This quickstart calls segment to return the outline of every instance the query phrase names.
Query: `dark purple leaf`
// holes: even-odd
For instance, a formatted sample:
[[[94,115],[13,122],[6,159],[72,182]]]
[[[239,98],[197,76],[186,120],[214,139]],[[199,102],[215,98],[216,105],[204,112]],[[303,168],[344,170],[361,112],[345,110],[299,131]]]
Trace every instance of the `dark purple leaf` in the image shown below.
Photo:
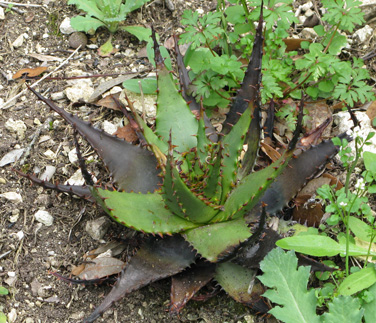
[[[188,301],[203,287],[214,277],[216,264],[206,263],[190,268],[179,274],[172,277],[171,294],[171,301],[170,312],[174,314],[178,314]]]
[[[138,251],[134,257],[132,257],[113,288],[100,305],[95,310],[84,322],[92,322],[95,320],[115,302],[121,299],[126,295],[147,285],[155,281],[177,274],[189,266],[194,262],[196,257],[195,253],[190,247],[188,243],[180,236],[175,236],[170,237],[149,239]]]
[[[140,192],[145,193],[156,189],[161,180],[158,176],[159,172],[157,168],[157,161],[151,152],[129,143],[95,128],[89,123],[83,121],[55,105],[54,102],[46,98],[31,88],[29,88],[39,99],[46,103],[49,107],[60,115],[84,137],[96,151],[108,168],[114,180],[119,186],[119,188],[128,191]]]

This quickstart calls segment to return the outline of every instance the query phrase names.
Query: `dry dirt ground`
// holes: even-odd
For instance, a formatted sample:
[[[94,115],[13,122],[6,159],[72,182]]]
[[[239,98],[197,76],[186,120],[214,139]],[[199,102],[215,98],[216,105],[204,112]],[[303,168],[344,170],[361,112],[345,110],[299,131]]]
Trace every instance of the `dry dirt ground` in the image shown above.
[[[79,322],[91,313],[109,291],[111,286],[92,286],[70,285],[55,278],[49,271],[56,271],[64,275],[69,275],[73,266],[81,262],[83,254],[103,244],[92,239],[85,230],[86,223],[104,215],[101,210],[83,201],[31,186],[29,181],[16,175],[9,165],[0,169],[0,193],[15,192],[21,195],[23,201],[18,203],[0,198],[0,284],[8,288],[11,293],[6,297],[0,297],[0,309],[5,313],[13,313],[14,322]],[[26,13],[7,12],[4,20],[0,20],[0,71],[1,96],[5,101],[25,87],[17,81],[6,80],[6,76],[26,67],[36,67],[41,63],[27,54],[39,52],[64,59],[70,55],[67,36],[59,34],[58,28],[63,18],[75,16],[74,7],[65,5],[67,1],[35,0],[31,2],[46,6],[34,8],[18,7]],[[27,148],[37,132],[37,139],[24,163],[14,167],[30,172],[44,172],[46,164],[57,167],[53,180],[63,182],[79,168],[69,162],[67,152],[74,148],[71,129],[30,93],[26,92],[10,109],[0,110],[0,157],[14,148]],[[170,280],[163,280],[133,293],[111,308],[97,322],[250,322],[254,320],[248,309],[234,302],[223,293],[205,302],[190,301],[179,317],[171,317],[167,311],[169,303]],[[117,54],[108,58],[99,57],[96,50],[83,49],[54,76],[63,76],[71,70],[78,69],[91,74],[103,74],[129,71],[141,65],[150,66],[141,58],[126,56],[127,49],[133,49],[135,54],[141,46],[138,41],[124,32],[118,32],[112,42],[120,50]],[[179,27],[179,18],[184,8],[202,8],[209,11],[217,1],[178,1],[174,12],[155,2],[137,14],[132,14],[127,22],[131,24],[153,24],[163,40],[172,35]],[[68,101],[60,100],[58,104],[85,117],[89,110],[91,121],[113,116],[114,112],[91,105],[86,109],[80,109],[76,106],[68,106]],[[63,91],[67,84],[64,80],[43,81],[36,89],[47,96],[54,93]],[[103,241],[130,237],[130,231],[112,221]],[[10,118],[23,121],[26,125],[25,138],[5,130],[4,124]],[[42,209],[47,211],[55,218],[52,226],[39,225],[33,214]],[[88,42],[101,45],[109,35],[102,29]],[[15,39],[24,32],[28,36],[21,47],[15,49],[11,45]],[[89,166],[96,174],[104,168],[93,163]],[[86,156],[95,156],[94,152],[83,143]],[[53,61],[48,63],[50,70],[54,69],[59,63]],[[56,155],[48,157],[43,153],[50,149]],[[133,252],[129,247],[128,254]]]

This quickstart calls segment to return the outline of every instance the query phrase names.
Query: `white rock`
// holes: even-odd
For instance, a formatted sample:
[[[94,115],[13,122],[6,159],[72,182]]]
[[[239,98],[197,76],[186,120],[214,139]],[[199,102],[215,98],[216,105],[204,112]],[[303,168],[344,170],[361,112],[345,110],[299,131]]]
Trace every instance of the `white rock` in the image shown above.
[[[0,197],[4,197],[6,199],[15,203],[19,203],[23,201],[22,196],[19,194],[15,192],[6,192],[1,194],[0,193]]]
[[[314,13],[315,12],[310,9],[309,9],[303,14],[307,17],[311,17]]]
[[[98,49],[98,45],[96,44],[90,44],[85,46],[88,48],[91,49]]]
[[[51,165],[47,165],[45,170],[41,176],[40,177],[41,180],[46,181],[50,181],[52,177],[56,171],[56,167],[55,167]]]
[[[87,222],[85,229],[88,234],[95,240],[99,240],[103,238],[109,227],[110,223],[109,219],[106,215],[95,220]]]
[[[9,222],[14,223],[16,223],[19,218],[20,212],[18,209],[16,209],[12,211],[12,216],[9,217]]]
[[[20,34],[12,44],[13,47],[18,48],[22,46],[23,44],[24,39],[24,35],[22,33],[21,36]]]
[[[90,98],[94,91],[94,89],[91,85],[86,82],[81,82],[76,84],[71,87],[67,88],[64,90],[65,94],[70,101],[73,102],[79,102],[81,101],[88,102]]]
[[[4,20],[5,18],[4,10],[1,6],[0,8],[0,20]]]
[[[300,6],[303,11],[307,11],[307,10],[312,8],[313,7],[313,3],[310,1]]]
[[[72,164],[75,164],[78,160],[76,149],[75,147],[74,149],[73,149],[68,152],[68,156],[69,160]]]
[[[106,132],[112,135],[113,134],[116,132],[118,127],[112,123],[106,120],[102,123],[102,129]]]
[[[3,156],[1,160],[0,161],[0,167],[2,167],[6,165],[14,162],[18,160],[22,155],[25,149],[21,148],[23,149],[14,149]]]
[[[18,232],[17,231],[16,235],[19,240],[22,240],[23,239],[25,234],[24,233],[22,230]]]
[[[51,226],[53,224],[53,220],[54,220],[51,214],[48,212],[44,210],[39,210],[34,214],[35,220],[47,226]]]
[[[14,121],[11,117],[5,124],[5,128],[9,131],[12,132],[17,133],[18,138],[22,140],[23,138],[24,140],[26,129],[27,129],[25,124],[22,120],[18,120]]]
[[[301,34],[302,38],[307,39],[314,39],[318,36],[314,29],[312,28],[304,28],[301,32]]]
[[[365,25],[364,27],[360,29],[355,32],[354,33],[354,37],[356,37],[359,41],[361,43],[365,42],[367,40],[372,36],[374,31],[373,30],[369,25]]]
[[[299,21],[300,24],[304,24],[304,23],[307,19],[307,17],[305,16],[300,16],[298,17]]]
[[[15,308],[12,308],[10,312],[9,312],[7,316],[8,316],[8,321],[9,323],[13,323],[16,322],[17,318],[17,313]]]
[[[55,101],[60,100],[65,98],[65,96],[64,92],[58,92],[51,94],[51,100]]]
[[[66,17],[62,22],[59,28],[61,33],[64,34],[68,35],[71,34],[77,30],[75,30],[73,29],[70,23],[70,18],[68,17]]]
[[[63,184],[68,185],[79,185],[81,186],[85,184],[85,181],[83,177],[80,169],[79,169]]]
[[[143,111],[142,97],[140,95],[124,89],[123,91],[125,92],[128,97],[133,103],[134,106],[137,111],[141,114],[145,112],[146,120],[149,124],[154,124],[155,120],[156,112],[156,95],[144,95],[144,103],[145,111]],[[121,93],[119,99],[123,104],[127,105],[127,100],[126,102],[124,93]]]
[[[47,151],[43,153],[47,158],[52,159],[56,158],[56,155],[52,150],[48,149]]]

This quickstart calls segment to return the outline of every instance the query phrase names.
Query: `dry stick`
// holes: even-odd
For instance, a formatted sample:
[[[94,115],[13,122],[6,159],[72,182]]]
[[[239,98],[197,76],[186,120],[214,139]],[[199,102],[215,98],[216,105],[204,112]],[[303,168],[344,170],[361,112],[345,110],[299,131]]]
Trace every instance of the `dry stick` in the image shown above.
[[[43,7],[42,5],[32,4],[24,4],[12,2],[4,1],[0,1],[1,4],[12,5],[16,6],[31,7]]]
[[[53,119],[50,117],[48,117],[43,124],[39,126],[32,136],[32,139],[30,143],[25,149],[22,155],[22,157],[19,161],[18,164],[22,166],[25,163],[26,159],[30,154],[31,150],[34,145],[36,141],[39,137],[43,128],[45,128]]]
[[[55,69],[49,73],[47,74],[36,82],[30,85],[31,88],[35,87],[37,85],[45,79],[47,78],[62,67],[63,66],[74,56],[81,47],[81,45],[67,58]],[[6,109],[11,107],[10,103],[14,100],[18,98],[22,95],[28,90],[26,88],[19,93],[18,94],[7,101],[0,107],[0,109]]]
[[[3,4],[5,3],[0,2],[0,6],[4,8],[9,9],[19,14],[23,14],[26,12],[19,9],[13,7],[9,8],[9,5]]]

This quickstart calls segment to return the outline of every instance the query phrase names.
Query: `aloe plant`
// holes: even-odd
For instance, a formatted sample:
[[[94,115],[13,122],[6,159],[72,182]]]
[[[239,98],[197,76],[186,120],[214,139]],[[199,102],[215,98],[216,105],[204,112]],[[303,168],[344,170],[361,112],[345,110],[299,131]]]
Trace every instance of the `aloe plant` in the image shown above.
[[[157,280],[173,276],[171,312],[178,312],[193,295],[211,279],[215,279],[231,297],[264,313],[269,309],[260,297],[264,290],[260,284],[255,284],[250,294],[249,287],[255,276],[254,269],[280,236],[273,231],[265,228],[266,215],[274,215],[283,208],[304,184],[324,164],[337,153],[337,147],[329,140],[304,152],[297,158],[292,158],[299,134],[303,107],[302,101],[299,121],[292,140],[281,158],[263,170],[252,172],[259,146],[261,129],[260,122],[260,95],[262,48],[262,16],[261,12],[252,56],[242,85],[228,114],[223,133],[217,133],[206,117],[204,109],[187,92],[190,81],[181,56],[177,48],[177,60],[181,82],[180,87],[164,64],[154,35],[155,59],[157,68],[158,86],[157,111],[155,129],[149,128],[133,109],[132,102],[128,101],[128,105],[132,112],[132,121],[136,122],[142,146],[135,146],[94,128],[89,124],[63,110],[34,90],[30,90],[74,127],[96,150],[107,166],[116,184],[117,189],[107,189],[93,184],[87,171],[83,169],[88,186],[83,187],[56,185],[42,181],[31,175],[25,176],[45,187],[71,193],[95,201],[116,221],[128,227],[151,235],[127,264],[112,290],[85,322],[92,322],[115,302],[125,295]],[[244,143],[248,145],[244,158],[240,161]],[[258,252],[253,251],[256,244]]]

